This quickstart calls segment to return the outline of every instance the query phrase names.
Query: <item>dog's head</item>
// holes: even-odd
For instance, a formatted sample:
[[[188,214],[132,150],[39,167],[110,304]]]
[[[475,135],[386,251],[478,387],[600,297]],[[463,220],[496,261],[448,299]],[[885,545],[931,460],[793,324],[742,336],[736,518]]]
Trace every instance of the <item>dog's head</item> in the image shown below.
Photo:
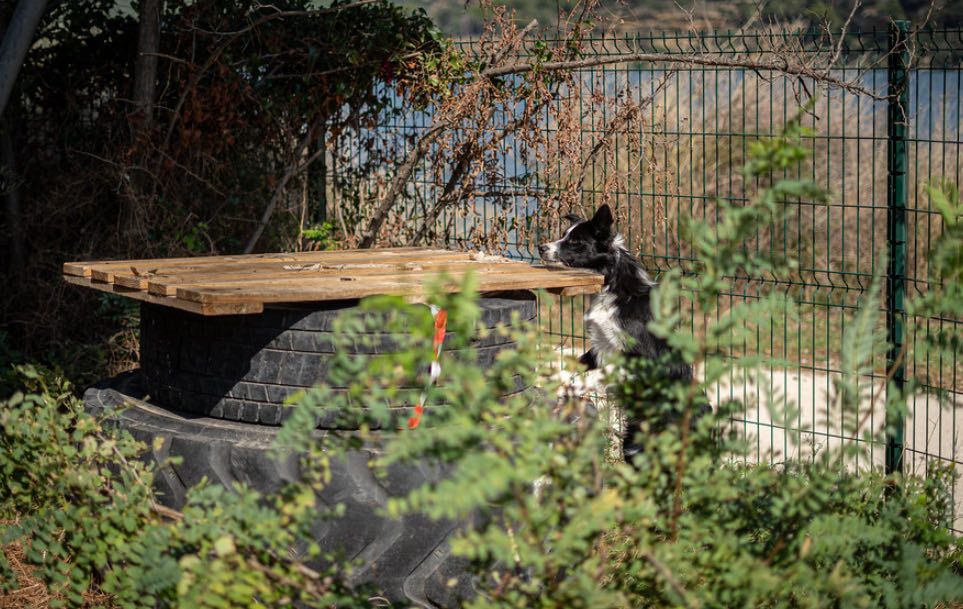
[[[613,222],[613,215],[608,205],[602,205],[589,221],[571,214],[565,217],[572,223],[560,240],[539,245],[539,254],[543,261],[575,268],[597,269],[615,253],[615,236],[612,230]]]

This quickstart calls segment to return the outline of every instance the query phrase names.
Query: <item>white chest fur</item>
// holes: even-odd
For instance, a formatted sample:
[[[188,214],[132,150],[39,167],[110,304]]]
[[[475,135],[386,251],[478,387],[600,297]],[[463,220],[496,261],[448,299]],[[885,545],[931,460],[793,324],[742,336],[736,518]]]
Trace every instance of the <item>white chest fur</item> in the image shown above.
[[[604,289],[593,301],[584,318],[586,330],[592,348],[601,361],[612,355],[622,352],[624,348],[624,341],[623,332],[620,324],[614,294]]]

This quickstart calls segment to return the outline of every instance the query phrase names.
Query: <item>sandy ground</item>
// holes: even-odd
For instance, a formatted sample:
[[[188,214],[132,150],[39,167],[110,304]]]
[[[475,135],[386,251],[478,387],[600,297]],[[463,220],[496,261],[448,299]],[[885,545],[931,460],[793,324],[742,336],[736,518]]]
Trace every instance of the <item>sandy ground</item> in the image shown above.
[[[745,405],[744,417],[733,417],[732,428],[748,443],[750,459],[773,463],[804,459],[839,449],[844,444],[860,449],[845,460],[850,469],[863,471],[884,469],[885,457],[884,445],[880,440],[885,421],[885,388],[867,378],[861,385],[858,412],[844,412],[835,399],[834,381],[839,375],[802,370],[762,369],[746,380],[733,378],[714,387],[710,394],[714,404],[735,400]],[[957,390],[941,401],[934,395],[918,394],[911,397],[908,404],[909,414],[905,423],[905,472],[924,476],[929,467],[939,465],[952,468],[958,476],[951,494],[956,513],[952,527],[963,534],[963,392]],[[583,390],[600,393],[599,375],[563,375],[570,378]]]
[[[751,457],[762,461],[779,462],[789,459],[810,459],[816,454],[840,448],[843,443],[858,446],[860,450],[846,460],[854,470],[882,469],[885,462],[884,445],[870,437],[873,431],[880,435],[884,427],[886,394],[881,383],[873,385],[868,378],[862,387],[858,412],[844,412],[835,399],[833,384],[838,375],[808,371],[760,370],[754,381],[733,380],[716,388],[716,400],[735,399],[746,404],[745,418],[733,421],[733,426],[749,444]],[[963,532],[963,395],[956,391],[941,401],[935,395],[915,394],[908,401],[909,416],[905,420],[905,472],[923,476],[929,467],[938,465],[953,468],[958,478],[952,491],[955,508],[954,529]],[[788,416],[778,416],[782,401],[789,405]],[[858,423],[860,432],[853,433]]]

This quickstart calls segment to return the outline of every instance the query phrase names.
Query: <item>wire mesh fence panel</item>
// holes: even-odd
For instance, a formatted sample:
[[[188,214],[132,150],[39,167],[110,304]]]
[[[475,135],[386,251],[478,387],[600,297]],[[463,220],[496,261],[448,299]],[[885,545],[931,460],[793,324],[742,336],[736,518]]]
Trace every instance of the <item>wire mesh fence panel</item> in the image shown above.
[[[848,321],[872,292],[878,294],[880,336],[885,336],[887,298],[872,285],[895,280],[888,262],[893,188],[891,137],[891,31],[818,33],[769,30],[761,32],[656,34],[586,40],[581,58],[658,54],[660,61],[620,61],[576,69],[538,118],[542,149],[517,132],[501,133],[471,196],[431,213],[451,176],[451,167],[425,154],[408,186],[392,233],[400,244],[411,238],[411,227],[420,223],[439,245],[456,248],[481,248],[525,260],[537,260],[537,244],[559,236],[564,213],[588,215],[602,202],[612,206],[626,244],[654,276],[676,266],[695,272],[693,253],[682,232],[688,218],[717,222],[721,200],[743,204],[759,184],[747,183],[740,170],[754,142],[779,135],[812,95],[816,99],[801,115],[810,157],[785,171],[784,177],[812,179],[829,193],[828,201],[792,200],[782,221],[759,229],[746,247],[751,253],[780,254],[800,261],[792,276],[739,276],[715,311],[696,311],[690,303],[679,303],[694,333],[726,309],[776,290],[792,295],[800,306],[799,315],[782,314],[754,321],[750,336],[729,355],[767,355],[782,363],[763,366],[752,379],[732,378],[713,388],[713,401],[739,400],[746,408],[731,424],[751,446],[751,459],[772,462],[810,458],[841,445],[860,447],[850,463],[856,469],[884,469],[886,445],[849,429],[853,418],[872,430],[883,430],[891,365],[882,343],[861,378],[859,413],[842,412],[833,385],[843,372],[839,359]],[[963,167],[960,98],[963,31],[943,30],[914,34],[906,51],[911,60],[902,118],[906,124],[905,285],[907,299],[930,289],[926,253],[942,229],[940,215],[930,207],[925,186],[942,177],[959,184]],[[915,357],[914,347],[928,332],[961,323],[961,319],[907,319],[905,375],[922,383],[907,399],[903,464],[907,472],[925,473],[936,464],[963,473],[963,364],[958,355]],[[387,187],[392,170],[432,124],[432,110],[414,111],[401,98],[365,141],[341,142],[327,164],[330,180],[350,184],[353,199],[378,199]],[[541,303],[540,322],[561,353],[579,355],[588,347],[581,325],[590,297],[575,296]],[[749,64],[788,51],[820,67],[825,77],[856,86],[823,88],[812,77]],[[583,179],[573,187],[563,151],[580,150],[602,139],[606,150],[585,161]],[[509,99],[493,108],[493,124],[511,130],[524,104]],[[641,113],[632,131],[609,130],[631,99]],[[958,481],[952,493],[957,515],[952,528],[963,531],[963,488]],[[344,177],[365,162],[380,168],[353,182]],[[769,406],[783,398],[794,406],[791,417],[777,416]],[[465,41],[460,48],[469,55],[486,52],[477,42]],[[686,57],[713,57],[716,62],[685,63]],[[462,122],[451,129],[469,134],[474,125]],[[502,78],[507,89],[519,83],[517,75]],[[564,188],[577,189],[577,198],[565,198]]]
[[[926,187],[939,180],[948,180],[959,185],[963,166],[961,154],[963,116],[960,106],[963,41],[963,34],[958,30],[935,30],[918,33],[911,47],[917,66],[910,72],[907,109],[908,117],[908,176],[906,260],[907,298],[922,295],[934,287],[929,266],[929,251],[943,229],[941,216],[928,199]],[[912,318],[908,320],[906,374],[921,385],[909,398],[907,405],[909,412],[905,429],[905,471],[921,475],[929,473],[932,467],[952,466],[958,474],[963,473],[963,361],[958,350],[937,355],[919,348],[933,333],[959,327],[963,319],[958,315],[954,318]],[[957,510],[953,527],[958,533],[963,527],[963,486],[958,479],[953,498]]]

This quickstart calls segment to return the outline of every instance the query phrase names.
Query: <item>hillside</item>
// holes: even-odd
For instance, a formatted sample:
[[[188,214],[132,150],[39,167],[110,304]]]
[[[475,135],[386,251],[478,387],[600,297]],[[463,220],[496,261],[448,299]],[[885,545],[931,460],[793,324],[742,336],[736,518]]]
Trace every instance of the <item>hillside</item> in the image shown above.
[[[670,0],[611,0],[604,3],[598,17],[620,32],[687,29],[693,21],[698,29],[738,28],[754,17],[766,21],[803,20],[815,23],[829,21],[838,25],[843,23],[851,10],[852,2],[839,0],[772,0],[763,4],[760,12],[758,2],[738,1],[704,0],[693,2]],[[477,35],[481,30],[482,14],[476,3],[467,3],[462,0],[403,0],[401,4],[414,8],[424,8],[446,33],[455,36]],[[855,28],[883,27],[890,19],[910,19],[918,23],[925,18],[929,2],[922,0],[864,0],[854,19]],[[545,27],[555,27],[559,7],[564,11],[576,4],[568,0],[521,0],[505,3],[516,9],[519,21],[527,23],[534,18]],[[929,23],[936,26],[963,26],[963,0],[943,0],[937,4],[943,7],[934,13]],[[692,13],[691,21],[687,11]]]

